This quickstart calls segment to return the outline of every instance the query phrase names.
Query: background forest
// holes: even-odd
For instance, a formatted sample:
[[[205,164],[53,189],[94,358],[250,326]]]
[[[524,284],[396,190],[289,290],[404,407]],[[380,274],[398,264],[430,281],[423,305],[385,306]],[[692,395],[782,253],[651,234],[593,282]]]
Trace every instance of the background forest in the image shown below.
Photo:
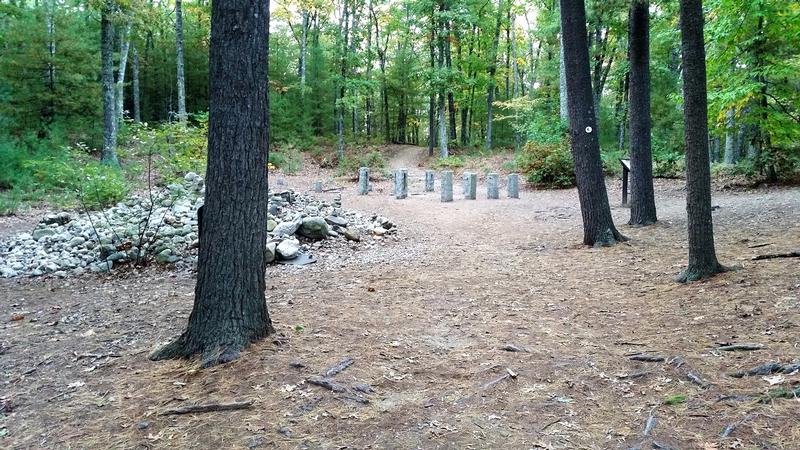
[[[501,153],[509,155],[505,169],[522,171],[534,185],[569,186],[575,182],[566,136],[565,75],[561,61],[558,4],[550,0],[287,0],[272,3],[270,55],[271,164],[287,172],[299,170],[305,152],[323,166],[335,166],[348,173],[360,165],[382,167],[381,144],[397,143],[427,146],[439,166],[459,167],[466,158]],[[208,1],[7,0],[0,3],[0,213],[11,213],[20,206],[43,200],[94,207],[119,200],[137,185],[152,163],[164,180],[205,168],[210,10]],[[705,2],[711,151],[715,172],[771,181],[796,178],[800,157],[800,4],[781,0],[709,0]],[[627,151],[628,89],[628,0],[589,0],[587,6],[592,81],[605,168],[612,173]],[[683,169],[683,136],[678,2],[662,0],[651,5],[652,134],[655,175],[681,176]],[[112,95],[117,105],[110,127],[103,110],[103,95]]]

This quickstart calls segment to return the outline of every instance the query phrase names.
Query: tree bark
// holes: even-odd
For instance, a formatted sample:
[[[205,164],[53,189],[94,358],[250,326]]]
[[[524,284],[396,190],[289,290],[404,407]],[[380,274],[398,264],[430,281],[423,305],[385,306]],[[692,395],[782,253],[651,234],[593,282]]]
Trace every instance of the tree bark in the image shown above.
[[[726,111],[726,119],[725,128],[726,126],[725,140],[724,161],[726,165],[732,165],[736,163],[738,159],[738,150],[737,139],[735,127],[735,112],[733,108]]]
[[[449,139],[454,141],[457,139],[456,120],[456,112],[454,94],[450,85],[448,82],[447,91],[447,96],[449,119],[449,126],[448,131],[449,135]],[[451,45],[451,35],[452,31],[448,20],[445,28],[447,33],[446,36],[444,52],[445,52],[446,65],[448,72],[448,79],[450,79],[449,75],[452,70]]]
[[[348,1],[344,0],[343,5],[342,20],[340,23],[340,34],[343,40],[340,49],[341,53],[340,58],[340,71],[341,77],[336,106],[336,122],[338,147],[337,150],[338,159],[340,162],[344,160],[345,152],[345,140],[344,131],[345,127],[344,118],[344,99],[346,92],[347,68],[347,57],[349,37],[349,12]]]
[[[113,67],[113,44],[114,26],[110,18],[116,7],[114,0],[106,0],[101,13],[101,72],[103,99],[104,135],[101,162],[106,165],[115,166],[119,165],[116,153],[116,117],[115,110],[116,106]]]
[[[611,214],[600,155],[596,118],[594,109],[589,61],[584,0],[560,0],[561,10],[561,26],[564,46],[565,68],[570,75],[567,79],[568,105],[571,143],[583,222],[585,244],[595,246],[609,246],[626,239],[615,228]]]
[[[269,139],[268,59],[269,49],[269,0],[228,0],[212,3],[211,41],[209,54],[210,96],[207,181],[203,228],[201,232],[194,305],[186,331],[174,341],[151,354],[151,359],[188,357],[198,353],[202,354],[202,366],[207,367],[238,358],[240,350],[274,332],[265,301],[265,283],[268,204],[267,166]]]
[[[141,123],[141,103],[140,96],[139,59],[137,47],[134,45],[132,49],[133,54],[132,65],[132,77],[133,103],[134,123]]]
[[[175,25],[176,41],[176,55],[177,75],[178,119],[181,124],[185,124],[187,120],[187,116],[185,100],[185,86],[184,63],[184,42],[182,4],[182,0],[176,0],[176,21]]]
[[[441,158],[445,158],[449,156],[448,143],[447,120],[445,107],[446,97],[446,80],[436,78],[439,83],[438,102],[438,117],[439,139],[439,149]],[[445,23],[443,16],[445,10],[444,1],[441,1],[439,9],[440,13],[439,21],[440,31],[437,36],[438,48],[438,65],[440,73],[444,73],[446,68],[445,63],[445,53],[446,49],[445,40],[448,37]]]
[[[569,123],[568,100],[567,82],[564,49],[564,44],[563,39],[564,37],[563,30],[559,39],[559,53],[560,51],[559,60],[559,111],[562,122]]]
[[[428,113],[429,123],[428,150],[428,156],[433,157],[436,138],[436,128],[436,98],[434,86],[431,86],[431,89],[429,101],[429,109]],[[435,21],[432,20],[429,44],[430,60],[432,71],[435,71],[436,67],[435,42]]]
[[[499,39],[503,13],[503,0],[499,0],[498,7],[496,25],[494,35],[490,57],[488,73],[489,77],[487,89],[487,117],[485,143],[487,149],[490,150],[493,148],[493,107],[496,84],[495,78],[497,69],[497,54],[499,43]]]
[[[308,33],[310,24],[309,19],[310,15],[308,10],[304,9],[301,14],[302,16],[302,25],[300,47],[299,67],[298,67],[301,91],[301,96],[305,96],[306,72],[306,59],[307,53]]]
[[[717,260],[714,243],[711,198],[710,174],[708,150],[707,97],[705,53],[703,32],[704,20],[701,0],[680,0],[680,13],[684,98],[684,111],[687,187],[687,202],[689,257],[688,267],[676,279],[681,282],[694,281],[709,277],[726,269]]]
[[[630,92],[631,190],[631,216],[629,225],[644,226],[652,224],[657,221],[653,182],[653,175],[651,145],[651,112],[649,58],[649,0],[633,0],[631,6],[629,39],[630,47]]]
[[[124,29],[120,40],[119,65],[117,73],[116,90],[115,96],[116,96],[115,114],[117,122],[117,131],[122,123],[124,113],[123,108],[125,75],[126,73],[128,56],[130,45],[130,34],[132,23],[133,22],[129,20]]]

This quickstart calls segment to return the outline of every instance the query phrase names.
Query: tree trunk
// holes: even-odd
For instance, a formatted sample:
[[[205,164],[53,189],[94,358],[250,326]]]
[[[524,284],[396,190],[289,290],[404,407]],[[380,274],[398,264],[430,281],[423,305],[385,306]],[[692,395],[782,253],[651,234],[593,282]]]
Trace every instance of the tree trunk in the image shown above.
[[[141,123],[141,105],[140,96],[139,59],[137,47],[134,45],[132,49],[133,54],[132,65],[132,76],[133,104],[134,122],[138,124]]]
[[[117,74],[116,89],[116,101],[115,112],[117,123],[117,130],[118,130],[123,119],[124,114],[123,109],[125,75],[130,44],[130,34],[132,23],[130,19],[123,30],[120,42],[119,65]]]
[[[735,127],[735,113],[733,108],[726,111],[726,123],[724,161],[726,165],[732,165],[736,163],[738,159],[737,143],[737,139]]]
[[[307,48],[309,24],[309,19],[310,15],[308,10],[304,9],[302,12],[302,24],[300,48],[299,66],[298,69],[300,81],[301,92],[301,96],[305,96]]]
[[[490,150],[493,148],[493,107],[495,92],[496,82],[495,78],[497,69],[497,54],[499,43],[499,39],[503,13],[503,0],[500,0],[498,4],[497,18],[493,42],[491,52],[488,71],[489,77],[487,89],[487,115],[485,143],[487,149]]]
[[[209,114],[207,184],[199,252],[194,304],[186,331],[174,341],[151,354],[151,359],[179,358],[201,353],[204,368],[238,358],[240,350],[274,332],[265,302],[265,289],[268,189],[267,170],[269,135],[268,80],[269,0],[228,0],[212,3],[209,78],[210,109]]]
[[[342,19],[340,23],[340,34],[343,40],[340,49],[341,78],[336,107],[336,122],[338,147],[337,150],[338,159],[340,162],[344,160],[345,152],[345,139],[344,132],[345,128],[344,117],[344,99],[346,92],[347,70],[347,54],[349,46],[349,12],[348,1],[344,0]]]
[[[511,51],[513,80],[513,98],[516,98],[520,96],[520,87],[524,85],[521,79],[521,75],[518,69],[516,38],[516,27],[514,26],[515,18],[512,14],[509,19],[511,30]],[[514,128],[515,146],[515,152],[518,153],[521,147],[522,141],[522,136],[519,130],[519,124],[516,118],[517,116],[515,112],[515,124]]]
[[[454,94],[452,89],[448,82],[447,91],[447,98],[449,118],[449,139],[454,141],[457,139],[456,120],[456,114]],[[447,36],[444,50],[445,52],[446,66],[448,70],[448,79],[450,79],[450,74],[452,70],[451,45],[451,28],[448,22],[446,26]]]
[[[586,27],[584,0],[560,0],[561,10],[561,26],[563,39],[565,68],[570,75],[567,79],[568,107],[572,152],[575,165],[575,171],[583,221],[584,235],[583,241],[586,245],[599,246],[609,246],[626,239],[615,228],[612,218],[605,183],[600,153],[595,113],[593,101]]]
[[[688,268],[678,276],[677,280],[683,282],[700,280],[725,270],[718,261],[715,252],[711,203],[710,169],[708,157],[707,98],[705,53],[703,32],[704,20],[701,0],[680,0],[680,13],[684,98],[684,114],[687,182],[687,202],[689,257]]]
[[[101,162],[106,165],[115,166],[119,165],[116,153],[116,109],[113,67],[113,44],[114,26],[110,18],[116,8],[114,0],[107,0],[101,12],[101,71],[103,98],[104,135]]]
[[[176,0],[176,21],[175,25],[176,41],[176,56],[177,74],[178,118],[180,123],[185,125],[187,120],[187,116],[185,100],[185,87],[184,64],[184,43],[182,5],[182,0]]]
[[[429,101],[429,111],[428,115],[429,119],[428,154],[429,157],[433,157],[436,138],[436,129],[437,129],[435,121],[436,115],[436,98],[434,86],[431,86],[431,89]],[[435,25],[432,19],[429,47],[431,65],[431,69],[435,70],[436,66],[435,45]]]
[[[55,65],[56,48],[55,35],[55,9],[56,7],[55,0],[48,0],[45,6],[45,21],[47,37],[47,42],[48,58],[46,68],[46,82],[48,93],[48,103],[42,116],[46,125],[51,125],[55,118],[55,99],[56,95],[55,86],[56,82]]]
[[[440,157],[445,158],[449,155],[448,146],[447,120],[445,107],[446,99],[446,80],[438,80],[439,84],[438,101],[438,120]],[[438,65],[440,73],[445,71],[445,53],[446,49],[445,40],[448,36],[446,26],[443,17],[445,9],[444,1],[441,1],[439,9],[440,13],[439,23],[440,27],[440,31],[437,36],[438,48]]]
[[[629,225],[644,226],[657,222],[654,194],[651,143],[651,117],[649,55],[649,0],[633,0],[631,6],[629,39],[630,51],[630,110],[631,116],[630,125],[631,155],[631,216]]]
[[[567,80],[566,73],[566,69],[564,49],[564,34],[563,30],[559,39],[559,49],[560,53],[559,60],[559,111],[562,122],[569,123],[568,100]]]

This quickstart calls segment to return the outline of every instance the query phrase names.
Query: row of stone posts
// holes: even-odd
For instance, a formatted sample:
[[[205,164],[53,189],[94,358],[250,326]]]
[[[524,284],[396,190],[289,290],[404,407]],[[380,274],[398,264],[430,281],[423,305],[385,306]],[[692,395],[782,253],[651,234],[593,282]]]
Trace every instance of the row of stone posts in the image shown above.
[[[404,199],[408,197],[408,169],[399,169],[394,171],[394,195],[396,199]],[[453,171],[444,171],[440,173],[441,197],[442,202],[453,202]],[[477,174],[472,172],[465,172],[463,176],[463,190],[464,198],[468,200],[477,200]],[[499,174],[490,172],[487,176],[487,199],[500,199]],[[370,190],[369,175],[369,168],[363,167],[359,169],[358,191],[359,195],[367,195]],[[507,180],[508,198],[519,199],[519,174],[509,174]],[[425,192],[434,192],[435,186],[435,172],[431,170],[426,170],[424,188]]]

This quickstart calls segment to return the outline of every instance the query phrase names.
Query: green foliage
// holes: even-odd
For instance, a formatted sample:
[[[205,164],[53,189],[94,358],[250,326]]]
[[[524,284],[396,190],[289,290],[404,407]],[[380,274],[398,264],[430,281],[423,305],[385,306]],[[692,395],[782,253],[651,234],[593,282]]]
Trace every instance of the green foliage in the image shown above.
[[[516,160],[516,164],[521,173],[527,177],[528,182],[538,186],[550,188],[564,188],[574,186],[576,181],[573,161],[567,141],[566,139],[559,143],[540,143],[530,142],[524,146]]]
[[[687,398],[686,395],[680,394],[675,394],[677,395],[673,395],[666,398],[663,403],[666,405],[673,406],[685,403]]]
[[[653,175],[657,178],[676,178],[681,176],[685,169],[685,159],[683,153],[673,152],[654,152],[653,159]]]
[[[284,145],[270,149],[269,158],[269,164],[273,167],[279,169],[284,173],[288,174],[295,173],[302,169],[302,157],[298,148],[293,145]]]
[[[360,167],[369,167],[372,171],[379,172],[386,169],[388,163],[383,153],[376,150],[371,150],[355,154],[351,153],[346,154],[344,159],[340,161],[337,170],[340,175],[347,175],[356,177]]]
[[[89,154],[86,146],[68,147],[49,147],[50,141],[31,140],[27,142],[0,142],[0,214],[12,214],[22,203],[46,200],[67,207],[85,206],[89,208],[100,208],[117,202],[126,196],[129,191],[129,184],[121,170],[102,165]]]
[[[437,159],[433,162],[432,167],[440,170],[445,169],[449,169],[451,170],[463,168],[465,164],[465,160],[463,157],[451,155],[447,157]]]

